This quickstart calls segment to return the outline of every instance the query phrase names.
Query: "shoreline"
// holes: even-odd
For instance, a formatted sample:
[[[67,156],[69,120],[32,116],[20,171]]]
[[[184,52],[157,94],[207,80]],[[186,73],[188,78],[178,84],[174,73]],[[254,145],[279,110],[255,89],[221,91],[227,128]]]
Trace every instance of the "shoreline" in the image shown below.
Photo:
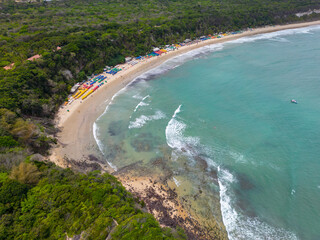
[[[112,77],[108,77],[108,82],[95,93],[90,96],[84,101],[75,101],[72,105],[59,109],[55,122],[60,131],[57,135],[58,141],[57,147],[52,149],[51,161],[62,167],[68,167],[82,171],[98,170],[107,171],[114,174],[122,183],[127,189],[145,201],[149,212],[156,214],[152,209],[152,203],[148,203],[148,200],[144,194],[146,190],[139,185],[146,185],[150,178],[139,178],[139,176],[135,176],[135,170],[130,173],[121,174],[121,169],[115,172],[108,164],[100,152],[93,134],[93,125],[97,118],[101,116],[116,94],[136,78],[144,73],[159,66],[165,62],[173,58],[199,48],[219,43],[223,43],[245,37],[285,30],[290,29],[294,29],[316,25],[320,25],[320,20],[313,22],[309,22],[285,25],[259,28],[247,31],[234,35],[230,35],[217,39],[212,39],[179,48],[180,49],[150,59],[144,60],[133,66],[129,67]],[[175,209],[179,212],[185,212],[177,215],[180,217],[185,218],[186,211],[193,218],[194,216],[191,210],[183,206],[182,210],[177,207],[183,205],[180,201],[178,206],[170,205],[170,209]],[[156,191],[157,195],[164,195],[166,194],[158,191],[163,185],[156,187],[153,186],[153,190],[148,187],[149,191]],[[197,218],[200,226],[204,225],[201,219]],[[160,216],[155,217],[162,223]],[[175,200],[179,201],[179,197],[177,195]],[[168,191],[172,190],[170,187]]]
[[[292,24],[259,28],[233,35],[229,35],[222,38],[217,38],[208,40],[195,44],[184,46],[175,51],[169,52],[160,56],[144,60],[108,79],[108,83],[103,86],[96,92],[90,96],[84,101],[79,101],[75,102],[71,105],[64,108],[60,108],[55,118],[55,125],[60,130],[56,137],[58,138],[58,145],[52,149],[52,153],[50,157],[51,161],[62,167],[67,167],[68,165],[63,159],[75,159],[79,161],[87,159],[89,155],[96,154],[96,150],[99,150],[93,135],[93,124],[100,115],[104,112],[106,107],[111,101],[113,96],[126,86],[137,77],[150,70],[159,66],[170,59],[199,48],[214,44],[227,42],[244,37],[290,29],[306,27],[316,25],[320,25],[320,19],[319,21]],[[112,171],[112,169],[107,167],[107,169]]]
[[[127,166],[119,170],[113,174],[123,185],[126,189],[139,199],[144,201],[146,210],[156,218],[162,227],[168,227],[176,229],[178,225],[179,227],[183,228],[189,239],[200,239],[198,240],[214,239],[227,240],[227,233],[221,219],[215,215],[210,216],[211,211],[204,212],[200,210],[196,210],[197,206],[195,203],[194,197],[201,199],[204,194],[199,192],[195,195],[181,197],[180,193],[175,184],[170,178],[170,170],[165,173],[159,173],[156,169],[158,164],[162,165],[162,167],[166,168],[166,162],[158,158],[158,163],[154,163],[152,169],[149,168],[138,162]],[[213,200],[218,207],[220,205],[217,198],[213,197]]]

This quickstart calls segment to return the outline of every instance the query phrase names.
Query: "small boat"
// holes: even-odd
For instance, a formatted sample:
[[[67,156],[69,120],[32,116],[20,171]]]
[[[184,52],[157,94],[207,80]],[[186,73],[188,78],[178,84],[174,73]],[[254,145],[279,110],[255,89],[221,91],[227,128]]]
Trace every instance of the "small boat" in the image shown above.
[[[293,100],[292,98],[291,103],[297,104],[298,103],[294,98]]]

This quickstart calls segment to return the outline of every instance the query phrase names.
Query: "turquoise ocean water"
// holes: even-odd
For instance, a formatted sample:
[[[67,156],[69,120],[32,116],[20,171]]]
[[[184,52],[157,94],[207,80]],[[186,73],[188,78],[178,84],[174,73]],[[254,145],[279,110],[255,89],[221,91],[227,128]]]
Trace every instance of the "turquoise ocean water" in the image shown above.
[[[107,160],[116,169],[138,161],[148,164],[154,157],[163,154],[163,148],[169,149],[173,179],[178,188],[186,179],[196,186],[200,184],[199,179],[205,175],[197,168],[200,158],[207,163],[206,169],[211,168],[217,171],[222,216],[230,239],[295,239],[316,240],[320,239],[320,26],[289,30],[243,38],[227,43],[208,46],[174,58],[138,78],[115,96],[103,115],[99,117],[94,125],[94,133],[100,148]],[[178,161],[183,156],[189,167],[187,173]],[[208,176],[205,183],[210,190],[211,180]],[[292,98],[297,100],[298,104],[289,103]]]

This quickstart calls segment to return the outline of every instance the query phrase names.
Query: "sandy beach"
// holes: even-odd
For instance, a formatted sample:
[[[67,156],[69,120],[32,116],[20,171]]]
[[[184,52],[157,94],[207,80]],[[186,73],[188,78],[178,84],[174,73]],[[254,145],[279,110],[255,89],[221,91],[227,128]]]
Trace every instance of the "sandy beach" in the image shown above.
[[[52,150],[50,160],[60,166],[65,167],[69,166],[64,159],[72,159],[78,162],[93,161],[97,158],[101,160],[101,164],[108,170],[112,170],[105,163],[104,159],[101,159],[102,156],[96,156],[98,151],[95,140],[93,136],[93,124],[97,118],[101,115],[115,94],[134,79],[145,72],[160,65],[171,58],[185,53],[198,48],[217,43],[221,43],[237,39],[242,37],[288,29],[300,28],[320,24],[320,21],[310,22],[259,28],[250,30],[234,35],[229,35],[222,38],[211,39],[199,43],[181,47],[177,50],[159,56],[144,60],[133,66],[125,66],[124,70],[111,77],[108,76],[108,82],[96,92],[83,101],[78,100],[70,105],[60,108],[55,119],[55,124],[61,130],[57,135],[59,144]],[[87,157],[93,155],[94,157]]]
[[[190,228],[195,229],[188,233],[197,235],[198,239],[203,239],[197,234],[205,229],[200,227],[206,226],[209,229],[216,229],[212,232],[208,231],[202,237],[207,240],[207,236],[216,236],[218,229],[223,229],[221,239],[226,239],[225,232],[221,218],[212,220],[207,216],[192,214],[192,210],[195,208],[196,204],[191,201],[183,203],[172,187],[165,180],[161,183],[155,182],[153,176],[142,176],[137,174],[135,170],[126,171],[119,169],[116,173],[109,165],[100,152],[93,135],[93,125],[97,118],[103,113],[110,102],[113,96],[137,77],[146,72],[158,66],[172,58],[198,48],[213,44],[226,42],[244,37],[283,30],[305,27],[313,25],[319,25],[320,21],[301,23],[277,26],[271,26],[249,30],[238,34],[230,35],[220,38],[211,39],[194,44],[181,47],[177,50],[165,53],[160,56],[154,57],[140,61],[137,65],[132,66],[125,64],[120,67],[124,69],[113,76],[108,75],[108,82],[84,100],[79,99],[71,104],[60,108],[56,116],[55,121],[56,127],[60,130],[56,136],[58,140],[57,146],[53,148],[49,160],[62,167],[67,167],[84,172],[98,169],[103,171],[107,171],[113,173],[129,191],[138,196],[146,202],[148,211],[154,214],[163,226],[172,226],[178,222],[185,222],[188,216],[189,223],[183,227],[186,229]],[[160,207],[155,203],[160,199],[163,203]],[[174,209],[175,214],[169,216],[167,213],[172,211]],[[211,225],[212,221],[217,221],[214,226]],[[186,207],[190,204],[194,204],[190,208]],[[208,219],[205,222],[204,217]]]

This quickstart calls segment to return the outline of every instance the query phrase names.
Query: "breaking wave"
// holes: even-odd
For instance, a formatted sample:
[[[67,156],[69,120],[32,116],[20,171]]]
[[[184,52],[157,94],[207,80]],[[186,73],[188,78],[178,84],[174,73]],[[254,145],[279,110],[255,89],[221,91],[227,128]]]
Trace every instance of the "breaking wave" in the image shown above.
[[[258,40],[262,40],[271,39],[285,42],[289,41],[283,38],[280,38],[280,36],[284,36],[298,34],[304,33],[305,34],[312,34],[312,30],[315,30],[320,29],[320,26],[308,26],[310,27],[292,29],[288,29],[274,32],[269,33],[265,33],[254,35],[255,36],[244,37],[234,40],[226,42],[225,44],[236,43],[242,43],[253,42]]]
[[[96,142],[101,153],[104,155],[104,146],[100,140],[99,141],[98,135],[98,131],[99,129],[96,123],[97,122],[94,122],[93,127],[93,135]],[[107,162],[111,168],[112,168],[116,171],[117,171],[117,167],[110,162],[106,159]]]
[[[189,155],[193,155],[193,147],[198,146],[200,141],[198,137],[186,137],[183,135],[184,131],[185,130],[187,125],[181,121],[177,120],[177,116],[181,111],[181,106],[183,105],[179,105],[179,106],[175,111],[165,130],[167,145],[173,149],[178,151],[182,151],[191,154]]]
[[[133,94],[132,98],[137,99],[143,99],[141,98],[143,97],[138,94],[134,95]]]
[[[220,202],[223,221],[228,233],[228,238],[231,240],[272,240],[276,239],[281,240],[296,240],[299,238],[293,233],[280,228],[273,227],[262,221],[257,218],[251,218],[243,215],[235,210],[233,199],[237,198],[236,197],[232,189],[232,184],[237,181],[233,175],[228,171],[218,166],[218,179],[220,190]]]
[[[289,43],[290,41],[285,38],[277,37],[269,39],[273,41],[280,42]]]
[[[159,110],[153,115],[147,116],[146,115],[142,115],[139,117],[134,120],[136,121],[130,121],[128,129],[136,128],[140,128],[144,126],[147,122],[155,120],[159,120],[164,118],[167,116],[164,113]]]
[[[148,98],[149,97],[151,96],[148,95],[142,98],[142,99],[137,105],[134,110],[135,113],[137,111],[139,107],[144,106],[148,106],[149,104],[144,102],[144,100]]]

